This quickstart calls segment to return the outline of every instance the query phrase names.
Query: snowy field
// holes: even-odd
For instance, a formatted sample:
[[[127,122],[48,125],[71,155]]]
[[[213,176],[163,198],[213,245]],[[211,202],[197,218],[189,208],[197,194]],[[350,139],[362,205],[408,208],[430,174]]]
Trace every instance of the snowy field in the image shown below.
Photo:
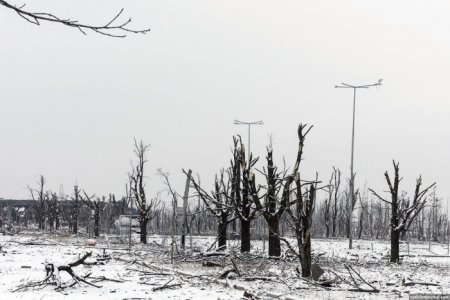
[[[262,241],[252,242],[252,253],[243,255],[238,252],[238,241],[230,241],[226,256],[206,251],[213,241],[213,237],[192,237],[192,249],[188,238],[186,255],[179,254],[172,265],[170,255],[169,237],[150,236],[148,245],[134,244],[130,252],[128,244],[113,237],[98,239],[95,246],[88,246],[88,239],[30,233],[25,235],[11,236],[0,236],[0,299],[183,299],[378,299],[408,298],[409,294],[423,293],[450,294],[450,259],[447,255],[447,245],[432,244],[430,250],[428,244],[411,243],[409,247],[402,243],[403,264],[388,264],[389,242],[354,241],[354,249],[348,250],[348,240],[316,239],[312,240],[313,252],[313,262],[319,265],[325,272],[318,280],[299,278],[296,269],[298,265],[297,259],[286,254],[279,260],[269,259],[262,253],[263,245]],[[45,264],[51,262],[56,266],[69,264],[89,252],[93,254],[85,260],[88,265],[83,264],[73,267],[74,274],[97,286],[92,286],[82,282],[76,283],[69,274],[61,271],[61,281],[65,288],[55,290],[56,286],[45,284],[35,285],[45,278]],[[354,292],[355,287],[366,290],[376,289],[380,292]],[[227,270],[233,271],[224,276]]]

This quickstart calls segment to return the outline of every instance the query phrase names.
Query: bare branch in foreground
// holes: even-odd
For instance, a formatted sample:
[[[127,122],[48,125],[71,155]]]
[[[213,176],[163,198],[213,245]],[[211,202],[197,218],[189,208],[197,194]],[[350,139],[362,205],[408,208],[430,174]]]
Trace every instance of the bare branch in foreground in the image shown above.
[[[103,25],[97,26],[79,23],[78,21],[69,19],[62,19],[50,13],[39,13],[27,11],[23,9],[25,5],[19,7],[11,4],[4,0],[0,0],[0,5],[13,10],[22,18],[31,23],[39,26],[41,21],[48,22],[52,22],[61,24],[78,29],[86,36],[86,30],[90,30],[96,33],[111,37],[123,38],[127,36],[128,33],[140,34],[144,34],[150,31],[150,29],[134,30],[127,27],[132,22],[131,18],[121,22],[118,21],[123,12],[123,8],[109,21]]]

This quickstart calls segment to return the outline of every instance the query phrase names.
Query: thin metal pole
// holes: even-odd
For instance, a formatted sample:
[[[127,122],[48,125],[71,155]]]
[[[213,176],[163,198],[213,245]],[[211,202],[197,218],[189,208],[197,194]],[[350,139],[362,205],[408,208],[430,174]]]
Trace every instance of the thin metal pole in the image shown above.
[[[351,166],[350,187],[349,206],[348,216],[349,220],[348,225],[349,245],[349,249],[352,249],[352,219],[354,195],[354,141],[355,121],[356,93],[356,89],[364,88],[367,89],[371,87],[378,87],[382,85],[382,79],[379,79],[377,83],[365,85],[352,85],[344,83],[341,83],[341,85],[336,85],[335,88],[351,88],[354,90],[353,105],[353,111],[352,134],[351,157]]]
[[[247,125],[248,127],[248,150],[247,148],[248,156],[248,160],[250,165],[251,150],[250,148],[251,140],[251,126],[254,125],[263,125],[263,122],[261,121],[251,122],[247,122],[236,120],[234,120],[234,124],[237,125]]]
[[[251,154],[250,147],[250,140],[251,124],[248,124],[248,162],[250,166],[250,152]]]
[[[354,92],[353,107],[353,113],[352,132],[351,153],[351,166],[350,187],[349,208],[349,222],[348,227],[349,225],[349,249],[352,249],[352,218],[354,195],[354,143],[355,121],[355,117],[356,95],[356,88],[353,88]]]

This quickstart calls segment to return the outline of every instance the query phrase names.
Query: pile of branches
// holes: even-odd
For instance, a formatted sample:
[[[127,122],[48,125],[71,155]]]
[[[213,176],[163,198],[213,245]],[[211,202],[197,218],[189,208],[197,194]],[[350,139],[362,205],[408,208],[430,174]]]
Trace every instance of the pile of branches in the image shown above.
[[[52,263],[46,263],[45,266],[46,276],[43,280],[35,282],[31,282],[23,284],[16,288],[13,292],[22,291],[29,289],[41,289],[47,286],[56,286],[55,289],[57,291],[61,291],[69,287],[72,287],[77,284],[84,283],[88,285],[100,288],[101,286],[94,284],[100,280],[94,280],[95,278],[90,278],[94,281],[87,281],[91,274],[89,273],[83,276],[80,276],[76,274],[73,268],[82,265],[94,265],[103,264],[109,260],[105,258],[105,254],[99,259],[92,262],[87,262],[86,259],[92,256],[92,252],[87,252],[77,260],[71,263],[63,265],[58,266]],[[66,282],[62,282],[61,277],[61,272],[65,272],[72,277],[72,281]]]

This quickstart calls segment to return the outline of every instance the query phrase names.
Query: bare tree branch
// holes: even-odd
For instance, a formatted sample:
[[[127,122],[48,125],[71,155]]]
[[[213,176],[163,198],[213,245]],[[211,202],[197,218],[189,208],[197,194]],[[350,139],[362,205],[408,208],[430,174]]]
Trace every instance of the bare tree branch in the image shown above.
[[[144,34],[150,31],[150,29],[134,30],[127,27],[132,22],[131,18],[121,22],[118,21],[124,10],[122,9],[109,21],[106,24],[98,26],[80,23],[78,21],[69,19],[62,19],[50,13],[37,13],[24,10],[25,5],[20,6],[15,6],[4,0],[0,0],[0,5],[13,10],[21,17],[27,21],[38,26],[40,25],[40,21],[57,23],[78,29],[86,36],[86,30],[89,30],[99,34],[111,37],[123,38],[127,36],[128,33],[140,34]]]

